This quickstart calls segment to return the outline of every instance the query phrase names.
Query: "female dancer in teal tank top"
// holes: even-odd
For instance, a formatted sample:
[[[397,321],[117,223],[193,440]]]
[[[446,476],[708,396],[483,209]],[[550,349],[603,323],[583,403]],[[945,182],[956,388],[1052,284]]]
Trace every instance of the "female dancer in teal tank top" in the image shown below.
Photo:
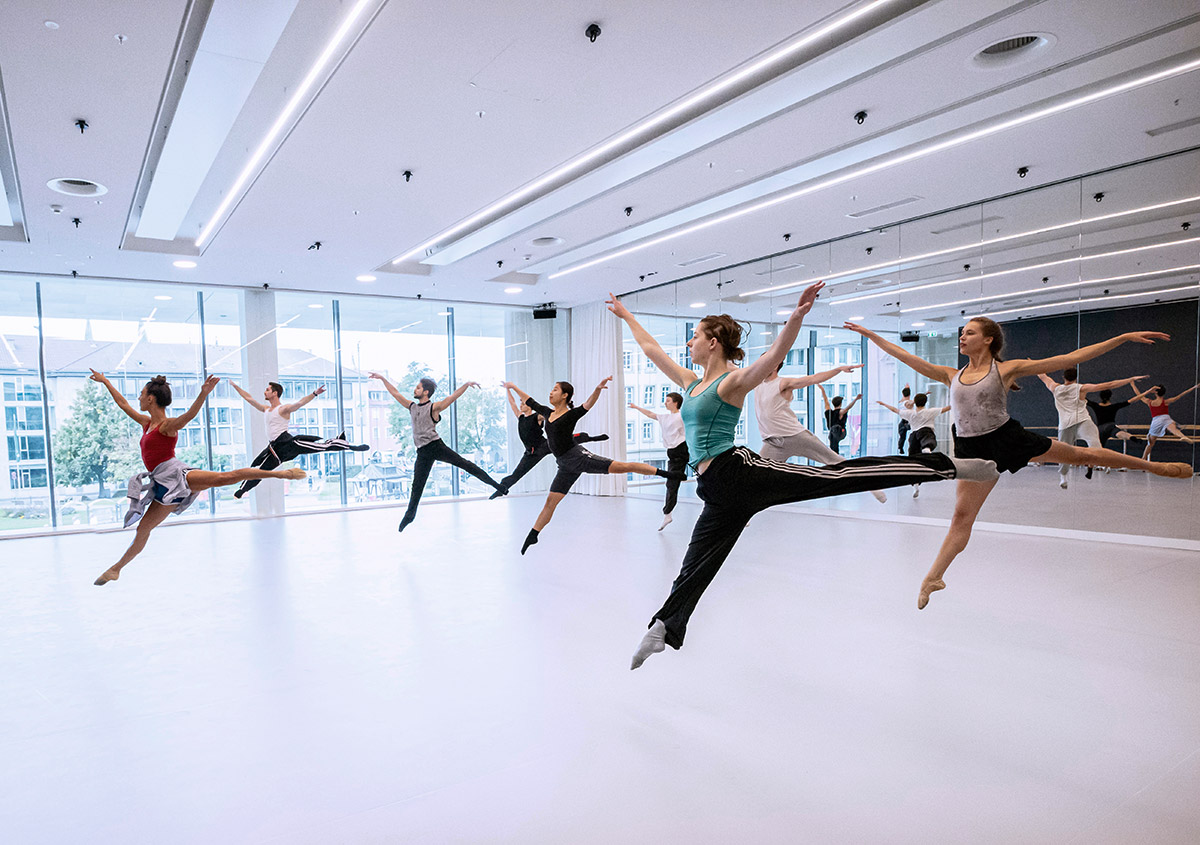
[[[740,347],[741,327],[728,315],[708,315],[698,324],[688,346],[692,360],[704,369],[702,379],[668,355],[616,297],[610,295],[609,310],[627,323],[645,355],[684,391],[682,411],[688,447],[698,478],[697,492],[705,506],[697,521],[680,572],[663,607],[652,617],[648,631],[635,653],[631,668],[636,669],[650,655],[664,650],[666,644],[678,649],[682,644],[690,616],[703,593],[732,550],[743,529],[754,515],[770,506],[824,497],[954,478],[993,479],[997,476],[994,463],[980,460],[955,460],[937,453],[912,457],[858,458],[826,466],[802,466],[763,459],[745,447],[734,447],[734,432],[746,395],[774,371],[796,339],[804,317],[811,309],[824,283],[809,286],[768,351],[744,369],[736,365],[745,355]]]

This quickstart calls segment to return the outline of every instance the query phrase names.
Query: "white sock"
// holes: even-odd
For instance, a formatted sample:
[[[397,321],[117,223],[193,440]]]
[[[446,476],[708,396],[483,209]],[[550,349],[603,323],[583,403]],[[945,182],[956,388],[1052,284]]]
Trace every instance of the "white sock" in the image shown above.
[[[641,641],[632,659],[631,670],[640,667],[649,656],[655,653],[662,652],[665,648],[665,625],[661,620],[655,619],[653,624]]]
[[[870,493],[876,498],[876,500],[881,503],[887,503],[887,496],[883,491],[879,490],[874,490]]]
[[[661,531],[674,521],[670,514],[665,514],[664,519],[658,530]]]

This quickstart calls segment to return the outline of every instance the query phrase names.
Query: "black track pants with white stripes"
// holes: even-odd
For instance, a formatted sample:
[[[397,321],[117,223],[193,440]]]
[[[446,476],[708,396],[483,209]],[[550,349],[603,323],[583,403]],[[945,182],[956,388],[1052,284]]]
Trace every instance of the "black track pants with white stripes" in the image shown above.
[[[270,442],[266,448],[259,453],[251,464],[252,469],[274,470],[284,463],[302,455],[336,451],[359,450],[365,447],[357,447],[340,438],[323,439],[307,434],[293,435],[289,432],[285,432]],[[235,497],[240,498],[260,483],[260,479],[251,479],[243,482],[234,493]]]
[[[664,605],[650,621],[662,620],[666,628],[665,642],[677,650],[682,645],[688,621],[703,593],[727,558],[750,519],[760,511],[773,506],[839,495],[955,478],[955,470],[951,459],[939,453],[910,457],[872,457],[852,459],[828,466],[802,466],[767,460],[742,446],[717,456],[699,476],[697,494],[706,504],[696,523],[683,564]]]

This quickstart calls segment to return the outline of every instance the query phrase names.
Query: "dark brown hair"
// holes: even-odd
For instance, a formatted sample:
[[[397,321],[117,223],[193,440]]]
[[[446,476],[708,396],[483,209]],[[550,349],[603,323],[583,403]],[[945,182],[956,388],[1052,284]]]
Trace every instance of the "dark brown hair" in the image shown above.
[[[424,377],[419,380],[419,383],[427,394],[427,397],[431,397],[437,391],[437,383],[432,378]]]
[[[268,382],[268,386],[277,394],[277,397],[282,397],[283,393],[283,388],[281,384],[274,382]]]
[[[928,396],[924,393],[918,393],[913,398],[914,405],[918,408],[924,408],[928,401]]]
[[[683,403],[683,397],[680,393],[676,392],[671,392],[667,394],[667,398],[672,400],[675,404],[677,408],[681,408]]]
[[[990,318],[984,317],[976,317],[969,320],[978,324],[984,337],[991,338],[990,352],[994,360],[1000,362],[1004,360],[1001,354],[1005,343],[1004,333],[1000,325]]]
[[[172,395],[170,387],[165,376],[161,375],[157,375],[145,384],[145,389],[147,394],[154,398],[159,407],[165,408],[171,405],[172,401]]]
[[[1075,381],[1078,376],[1078,371],[1076,367],[1071,367],[1064,370],[1064,378],[1069,381]]]
[[[740,347],[743,331],[743,326],[728,314],[708,315],[701,320],[699,325],[707,335],[717,340],[723,350],[726,359],[735,362],[743,360],[745,356],[744,350]]]
[[[558,381],[556,383],[566,398],[568,407],[574,408],[573,402],[574,388],[568,381]]]

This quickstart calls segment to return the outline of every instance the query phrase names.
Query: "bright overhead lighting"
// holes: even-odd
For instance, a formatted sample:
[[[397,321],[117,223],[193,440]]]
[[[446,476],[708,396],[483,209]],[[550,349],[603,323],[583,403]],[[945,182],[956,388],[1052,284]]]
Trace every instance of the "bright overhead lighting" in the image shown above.
[[[1200,237],[1170,241],[1096,254],[1078,256],[982,274],[967,276],[940,282],[927,283],[890,289],[886,291],[833,299],[837,303],[847,303],[895,295],[899,293],[904,294],[951,285],[970,283],[1032,270],[1140,252],[1200,241]]]
[[[176,268],[185,269],[191,269],[197,267],[197,262],[190,260],[182,259],[180,260],[175,260],[173,264]]]
[[[518,294],[522,292],[523,288],[515,286],[505,288],[504,291],[507,294]]]
[[[924,322],[913,322],[910,327],[916,328],[920,328],[925,326],[927,324]]]
[[[442,312],[438,312],[438,316],[446,317],[451,315],[451,311],[440,311]]]
[[[865,319],[865,316],[852,316],[848,318],[849,321],[854,322],[860,321]]]
[[[694,302],[689,305],[690,308],[702,308],[706,306],[706,302]]]
[[[522,200],[546,186],[594,161],[601,159],[616,149],[726,90],[757,74],[860,18],[896,0],[875,0],[791,42],[733,73],[703,88],[694,94],[616,136],[603,144],[571,160],[536,180],[513,192],[468,218],[408,251],[391,262],[397,264],[422,254],[426,250],[466,230],[497,212]]]
[[[389,332],[393,333],[400,332],[406,329],[417,325],[423,322],[422,320],[417,320],[396,328],[390,329]]]
[[[783,316],[792,314],[792,309],[780,309],[776,311],[776,315]]]
[[[827,283],[833,280],[893,267],[899,270],[916,262],[964,251],[977,249],[1019,239],[1069,228],[1077,228],[1096,223],[1149,212],[1184,204],[1200,201],[1200,194],[1181,199],[1093,217],[1073,220],[1050,226],[999,237],[966,243],[956,246],[885,262],[855,268],[825,277]],[[777,291],[787,288],[799,289],[804,282],[795,281],[738,294],[742,297]]]
[[[356,276],[356,281],[365,283],[370,282],[376,281],[376,276],[368,274],[363,274]]]
[[[324,307],[323,304],[317,303],[312,303],[307,306],[311,309],[321,309]]]
[[[359,0],[347,15],[260,143],[244,167],[218,207],[195,241],[196,247],[201,247],[209,238],[248,182],[254,172],[327,65],[355,22],[372,0]]]
[[[884,158],[874,163],[784,193],[685,227],[549,274],[551,280],[619,258],[641,250],[739,218],[864,176],[959,146],[1136,88],[1196,70],[1200,67],[1200,58],[1189,61],[1040,109],[980,129],[954,134],[944,140],[903,153]]]
[[[1180,272],[1186,272],[1200,269],[1200,263],[1139,273],[1095,279],[1081,280],[1063,284],[1016,291],[1012,291],[919,307],[901,309],[899,313],[936,310],[942,308],[975,303],[996,299],[1007,299],[1017,296],[1044,293],[1050,291],[1089,286],[1098,284],[1122,281]]]
[[[174,297],[167,295],[156,295],[153,299],[160,301],[171,301]]]
[[[1005,314],[1022,313],[1038,310],[1096,302],[1107,302],[1115,300],[1192,290],[1200,290],[1200,283],[1182,286],[1117,295],[1111,295],[1065,300],[1060,302],[996,311],[989,311],[984,314],[992,317]],[[971,320],[968,316],[967,321]]]
[[[762,331],[761,334],[764,335],[772,335],[773,333],[774,332],[767,330],[769,331]]]

